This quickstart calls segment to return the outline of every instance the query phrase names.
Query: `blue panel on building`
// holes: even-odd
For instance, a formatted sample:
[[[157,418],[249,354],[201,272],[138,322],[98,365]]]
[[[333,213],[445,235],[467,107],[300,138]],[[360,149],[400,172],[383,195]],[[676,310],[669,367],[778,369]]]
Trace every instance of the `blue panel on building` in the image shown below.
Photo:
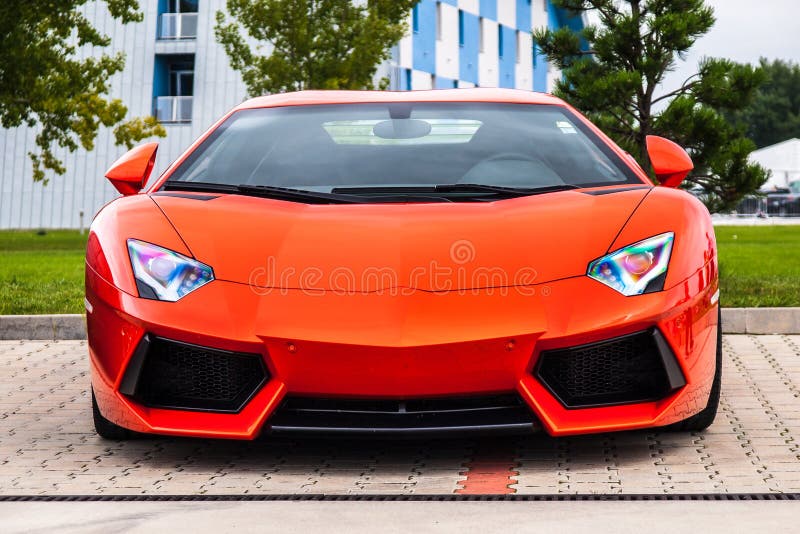
[[[435,55],[436,49],[436,25],[437,9],[435,0],[423,0],[414,8],[413,23],[413,69],[434,73],[436,61]]]
[[[169,56],[156,54],[154,58],[153,92],[153,97],[169,95],[169,69],[168,62]]]
[[[558,9],[552,6],[548,0],[547,4],[548,16],[548,28],[552,30],[556,30],[560,27]]]
[[[479,12],[482,17],[493,20],[497,20],[497,0],[480,0]]]
[[[546,61],[546,57],[541,53],[538,46],[534,46],[533,73],[533,90],[539,92],[547,92],[547,71],[548,65]]]
[[[516,47],[517,41],[516,30],[503,25],[498,25],[500,54],[499,61],[499,87],[508,88],[515,88]]]
[[[547,92],[547,75],[548,65],[546,57],[539,50],[538,46],[534,46],[534,91],[543,92]],[[547,9],[547,20],[548,28],[552,30],[557,30],[559,26],[557,10],[550,4],[549,0],[545,0]]]
[[[457,7],[458,5],[458,0],[440,0],[441,2],[442,3],[449,4]]]
[[[477,84],[478,80],[479,37],[479,17],[462,11],[463,30],[464,38],[463,43],[460,47],[459,52],[459,79]]]
[[[435,79],[435,84],[434,89],[451,89],[457,86],[457,81],[450,78],[441,77],[437,76]]]
[[[516,0],[516,27],[521,31],[529,32],[532,28],[531,21],[531,0]]]

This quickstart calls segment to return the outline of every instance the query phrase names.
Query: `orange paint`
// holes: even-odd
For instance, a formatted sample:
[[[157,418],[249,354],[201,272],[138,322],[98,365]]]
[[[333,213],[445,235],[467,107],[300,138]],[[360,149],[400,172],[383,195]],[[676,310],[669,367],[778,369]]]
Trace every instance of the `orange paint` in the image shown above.
[[[687,400],[706,396],[714,367],[717,306],[710,298],[718,288],[715,240],[710,217],[701,203],[682,190],[652,187],[646,176],[607,137],[597,133],[641,177],[641,187],[611,186],[594,189],[607,194],[587,194],[590,190],[567,191],[489,202],[312,205],[229,194],[207,201],[155,194],[174,169],[174,165],[146,191],[132,195],[149,174],[156,147],[152,144],[132,150],[109,170],[108,176],[126,196],[105,205],[92,224],[86,261],[86,298],[93,310],[87,314],[93,386],[103,415],[115,423],[137,431],[179,435],[249,439],[256,437],[287,394],[361,398],[410,398],[518,392],[547,433],[561,435],[661,426],[677,421]],[[688,385],[658,402],[568,410],[531,374],[540,351],[592,342],[658,327],[675,354]],[[119,384],[135,348],[145,333],[198,345],[262,355],[271,378],[238,414],[225,414],[149,408],[118,392]],[[614,250],[668,230],[676,234],[664,290],[628,298],[585,275],[588,263]],[[174,303],[139,298],[126,245],[129,238],[155,244],[213,266],[215,280]],[[567,106],[552,96],[500,89],[417,92],[308,92],[268,96],[248,101],[236,109],[345,102],[454,101],[519,103]],[[504,492],[513,473],[513,456],[471,461],[464,491]],[[334,274],[342,267],[359,274],[374,268],[390,268],[393,279],[358,277],[348,291],[339,291]],[[450,267],[453,275],[440,280],[417,274],[432,263]],[[472,247],[469,261],[455,260],[451,248],[456,241]],[[487,282],[478,275],[494,268],[508,276],[507,283]],[[314,280],[279,275],[311,268],[322,274]],[[678,164],[656,169],[678,175],[684,169]],[[218,122],[178,160],[187,157]]]

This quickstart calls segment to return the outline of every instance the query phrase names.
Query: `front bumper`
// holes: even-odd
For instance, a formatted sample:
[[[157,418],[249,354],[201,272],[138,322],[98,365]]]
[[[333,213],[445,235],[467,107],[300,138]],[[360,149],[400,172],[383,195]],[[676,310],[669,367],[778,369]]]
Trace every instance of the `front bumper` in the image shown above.
[[[134,431],[179,435],[250,439],[269,429],[271,418],[286,396],[307,398],[406,399],[483,396],[517,393],[549,434],[558,435],[621,430],[667,425],[697,413],[706,405],[715,369],[717,314],[710,297],[716,290],[716,280],[710,267],[667,291],[627,298],[586,277],[571,278],[523,289],[504,288],[438,293],[402,290],[396,292],[355,294],[313,293],[296,290],[255,291],[247,285],[217,280],[175,303],[146,300],[124,293],[87,268],[87,317],[93,386],[104,417]],[[670,346],[686,384],[659,399],[631,404],[568,409],[535,375],[536,365],[541,352],[596,342],[656,328]],[[149,407],[121,391],[126,371],[145,334],[233,352],[262,355],[269,379],[235,414]]]

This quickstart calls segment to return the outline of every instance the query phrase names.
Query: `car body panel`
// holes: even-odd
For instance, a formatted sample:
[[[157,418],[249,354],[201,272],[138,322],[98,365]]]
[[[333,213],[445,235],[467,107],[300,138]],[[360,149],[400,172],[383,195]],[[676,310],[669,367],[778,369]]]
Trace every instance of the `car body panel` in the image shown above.
[[[717,250],[714,232],[707,209],[697,198],[685,191],[678,189],[655,187],[636,210],[611,246],[611,250],[616,250],[651,236],[680,229],[676,234],[664,288],[671,288],[697,273],[705,273],[707,265],[712,271],[707,275],[716,278],[716,267]]]
[[[115,200],[103,208],[92,223],[87,251],[86,299],[92,384],[102,415],[116,424],[135,431],[188,436],[254,439],[268,427],[270,417],[288,395],[382,399],[428,398],[516,392],[551,436],[665,426],[696,414],[706,406],[714,377],[719,297],[716,248],[710,216],[702,204],[681,190],[654,188],[637,164],[587,121],[588,125],[641,177],[642,184],[557,192],[489,202],[314,205],[238,195],[160,192],[175,163],[144,192]],[[566,408],[534,375],[535,364],[543,350],[577,346],[655,328],[662,332],[687,384],[658,401],[577,409]],[[147,335],[224,350],[260,354],[271,377],[237,413],[215,413],[147,407],[118,390],[138,344]],[[675,232],[675,241],[663,291],[628,297],[585,275],[590,262],[610,252],[664,232]],[[126,245],[127,239],[146,241],[212,266],[216,279],[173,303],[139,298]],[[236,109],[344,102],[450,101],[526,103],[567,106],[555,97],[519,91],[480,89],[405,93],[361,92],[304,92],[249,100]],[[372,269],[392,271],[392,278],[364,277]],[[179,158],[177,164],[224,120],[225,116]],[[443,267],[441,277],[413,276],[421,269],[428,274]]]
[[[435,293],[417,290],[405,295],[367,294],[320,297],[300,290],[275,291],[262,296],[244,284],[217,281],[175,303],[148,301],[119,292],[98,278],[88,283],[107,286],[93,292],[88,320],[90,332],[112,327],[128,340],[114,351],[94,339],[89,343],[94,368],[105,371],[94,374],[93,385],[104,393],[104,415],[118,424],[135,430],[186,435],[220,436],[224,425],[224,437],[254,438],[286,392],[347,397],[401,398],[518,391],[552,435],[637,428],[672,423],[707,400],[713,376],[717,320],[716,305],[710,301],[717,286],[691,279],[669,291],[637,297],[637,303],[584,276],[536,286],[530,295],[511,289],[504,293],[493,287],[478,291]],[[687,379],[687,386],[671,398],[644,404],[574,410],[565,409],[531,374],[538,355],[543,349],[577,345],[634,332],[657,324],[669,342]],[[273,378],[239,414],[202,414],[142,407],[115,390],[137,341],[145,332],[200,345],[262,354]],[[206,417],[220,423],[201,429],[187,426],[189,420]],[[105,297],[119,297],[119,303],[106,303]]]
[[[216,278],[264,287],[319,289],[339,289],[343,291],[377,291],[399,286],[434,291],[490,286],[525,285],[585,274],[588,263],[605,253],[627,219],[649,190],[641,188],[596,196],[577,191],[569,191],[511,199],[501,202],[433,203],[337,205],[315,205],[234,195],[223,196],[204,202],[202,221],[198,221],[198,200],[169,196],[152,196],[181,235],[194,256],[201,261],[213,261]]]

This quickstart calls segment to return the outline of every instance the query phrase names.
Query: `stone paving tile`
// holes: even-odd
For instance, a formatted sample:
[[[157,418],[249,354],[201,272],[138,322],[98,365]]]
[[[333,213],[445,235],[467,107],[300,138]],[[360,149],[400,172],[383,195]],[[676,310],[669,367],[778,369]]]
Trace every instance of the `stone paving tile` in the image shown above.
[[[85,342],[0,341],[0,494],[167,494],[310,493],[365,494],[454,493],[464,479],[465,465],[481,450],[505,450],[516,464],[511,487],[519,493],[697,493],[800,491],[800,336],[734,336],[724,337],[724,385],[719,415],[714,425],[704,433],[667,433],[656,430],[555,439],[546,436],[399,442],[361,440],[267,440],[247,443],[169,438],[148,438],[126,442],[106,442],[94,435],[89,406],[87,349]]]

